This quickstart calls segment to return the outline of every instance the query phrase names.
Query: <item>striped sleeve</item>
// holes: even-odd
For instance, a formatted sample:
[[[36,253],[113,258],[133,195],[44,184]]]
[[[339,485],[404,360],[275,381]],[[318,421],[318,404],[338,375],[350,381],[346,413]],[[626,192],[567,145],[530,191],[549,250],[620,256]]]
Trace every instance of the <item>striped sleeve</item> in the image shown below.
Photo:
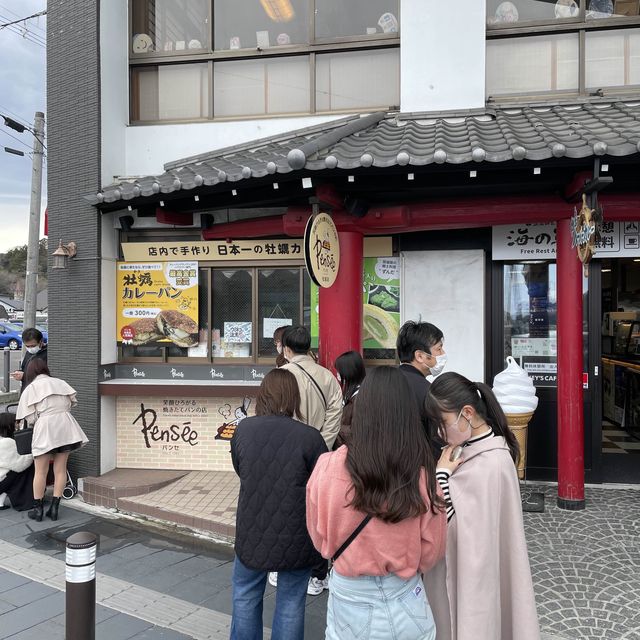
[[[440,468],[436,470],[436,479],[443,493],[445,501],[447,520],[449,522],[455,513],[455,511],[451,499],[449,489],[449,480],[451,473],[448,469]]]

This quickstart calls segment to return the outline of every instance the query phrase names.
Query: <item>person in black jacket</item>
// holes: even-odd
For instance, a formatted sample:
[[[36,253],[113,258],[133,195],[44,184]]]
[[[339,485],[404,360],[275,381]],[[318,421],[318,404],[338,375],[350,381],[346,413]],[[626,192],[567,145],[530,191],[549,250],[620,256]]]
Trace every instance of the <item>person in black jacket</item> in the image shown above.
[[[36,328],[27,328],[22,333],[22,339],[26,352],[20,364],[20,369],[11,374],[14,380],[21,381],[21,388],[20,393],[22,394],[26,386],[25,374],[28,364],[35,358],[41,359],[47,364],[47,344],[44,340],[44,336],[40,330]]]
[[[241,480],[236,520],[235,558],[232,581],[233,593],[233,607],[231,634],[232,640],[251,640],[262,637],[262,605],[268,571],[278,571],[276,603],[272,627],[272,639],[303,639],[306,591],[312,567],[322,559],[311,542],[306,526],[306,484],[319,456],[328,450],[319,430],[292,419],[299,414],[300,396],[296,379],[292,373],[283,369],[274,369],[267,374],[261,384],[256,403],[256,416],[246,418],[239,424],[231,441],[232,463]]]
[[[435,459],[439,459],[442,447],[446,445],[439,436],[437,430],[431,427],[426,412],[426,400],[430,385],[425,376],[437,376],[443,371],[447,358],[443,345],[444,336],[441,330],[434,325],[426,322],[406,321],[400,329],[397,339],[396,346],[398,357],[401,363],[399,368],[408,381],[416,400],[425,432]]]

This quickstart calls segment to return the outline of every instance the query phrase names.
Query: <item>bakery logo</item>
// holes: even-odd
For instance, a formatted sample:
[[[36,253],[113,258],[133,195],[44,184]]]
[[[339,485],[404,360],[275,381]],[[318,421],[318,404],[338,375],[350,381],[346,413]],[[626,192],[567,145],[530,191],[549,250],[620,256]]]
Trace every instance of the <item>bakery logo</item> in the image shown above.
[[[305,262],[310,275],[315,284],[321,287],[327,288],[333,285],[337,277],[340,261],[340,250],[337,230],[331,217],[324,212],[310,218],[305,229]]]
[[[239,423],[248,416],[248,410],[251,403],[251,398],[245,397],[243,400],[242,405],[236,408],[234,413],[235,415],[235,420],[230,420],[231,416],[231,406],[228,404],[223,405],[218,409],[218,413],[222,416],[225,421],[218,429],[214,439],[219,440],[231,440]]]
[[[253,380],[260,379],[260,380],[264,379],[265,375],[265,373],[263,372],[259,372],[252,368],[251,372],[252,378]]]
[[[184,379],[185,376],[184,371],[179,371],[174,368],[171,369],[171,374],[173,379],[178,378]]]
[[[132,368],[131,372],[134,379],[135,378],[145,378],[147,374],[143,371],[139,370],[136,368]]]
[[[583,193],[583,202],[582,207],[579,212],[574,208],[574,214],[571,219],[570,224],[572,240],[572,248],[576,248],[579,259],[585,266],[589,263],[595,251],[597,231],[597,223],[602,216],[595,210],[589,208],[586,201],[586,195]]]
[[[112,378],[112,374],[106,369],[103,369],[103,379],[108,380]]]
[[[220,371],[217,371],[215,368],[211,368],[210,373],[211,378],[214,379],[224,379],[224,373]]]
[[[191,427],[191,421],[186,421],[180,424],[173,424],[168,427],[164,428],[157,425],[157,412],[153,409],[145,407],[144,403],[140,404],[140,412],[133,422],[134,427],[139,421],[142,426],[140,430],[144,438],[145,448],[151,449],[153,444],[158,442],[163,444],[180,443],[196,446],[199,444],[198,440],[199,436],[198,432]]]

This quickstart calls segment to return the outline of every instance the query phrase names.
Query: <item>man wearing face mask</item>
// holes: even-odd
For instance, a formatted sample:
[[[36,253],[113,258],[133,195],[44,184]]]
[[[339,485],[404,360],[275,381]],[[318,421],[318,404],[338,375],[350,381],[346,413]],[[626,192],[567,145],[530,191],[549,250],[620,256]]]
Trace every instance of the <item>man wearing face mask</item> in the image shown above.
[[[24,374],[29,363],[36,358],[42,359],[46,364],[47,360],[47,346],[44,342],[43,334],[36,328],[27,328],[22,333],[22,339],[26,352],[20,364],[20,370],[16,371],[11,374],[14,379],[21,381],[21,395],[26,386],[24,378]]]
[[[427,322],[406,321],[402,326],[398,335],[396,345],[398,357],[401,363],[399,368],[405,376],[415,396],[426,435],[430,443],[435,460],[438,460],[444,443],[438,434],[436,428],[431,426],[425,410],[425,402],[431,383],[425,378],[430,375],[435,376],[441,374],[446,364],[447,358],[443,345],[444,336],[441,330],[434,325]]]

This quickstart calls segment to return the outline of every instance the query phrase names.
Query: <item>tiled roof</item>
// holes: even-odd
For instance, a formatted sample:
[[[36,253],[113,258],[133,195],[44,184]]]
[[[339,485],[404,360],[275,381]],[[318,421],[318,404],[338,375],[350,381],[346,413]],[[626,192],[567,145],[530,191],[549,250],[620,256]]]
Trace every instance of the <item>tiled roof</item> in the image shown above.
[[[530,160],[538,161],[554,157],[581,158],[592,156],[626,156],[640,152],[640,102],[597,103],[569,106],[493,108],[480,115],[440,118],[416,117],[407,120],[396,113],[377,113],[346,118],[323,125],[295,131],[167,164],[162,175],[124,180],[104,188],[101,193],[88,197],[92,204],[109,203],[206,186],[242,181],[295,171],[348,170],[372,167],[419,166],[448,163],[452,164]]]

